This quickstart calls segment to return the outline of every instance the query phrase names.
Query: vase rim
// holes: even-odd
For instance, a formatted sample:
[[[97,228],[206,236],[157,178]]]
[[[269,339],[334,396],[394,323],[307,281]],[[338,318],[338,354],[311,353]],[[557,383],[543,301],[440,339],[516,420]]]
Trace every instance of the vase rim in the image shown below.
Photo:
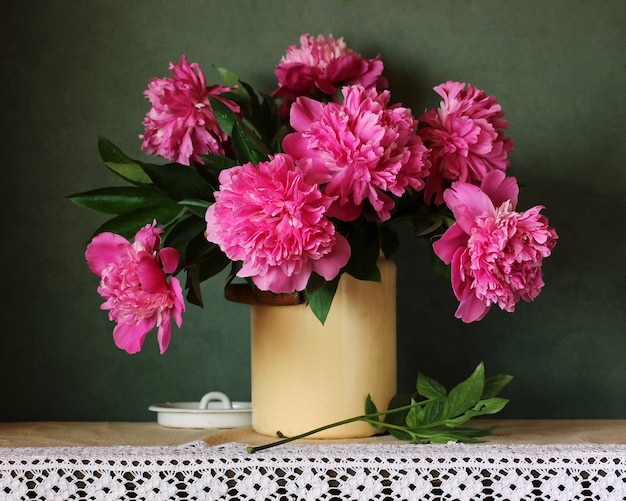
[[[224,289],[224,295],[227,300],[238,303],[251,305],[286,306],[304,304],[306,301],[306,296],[304,291],[296,291],[289,293],[276,293],[269,291],[263,291],[246,283],[228,283]]]

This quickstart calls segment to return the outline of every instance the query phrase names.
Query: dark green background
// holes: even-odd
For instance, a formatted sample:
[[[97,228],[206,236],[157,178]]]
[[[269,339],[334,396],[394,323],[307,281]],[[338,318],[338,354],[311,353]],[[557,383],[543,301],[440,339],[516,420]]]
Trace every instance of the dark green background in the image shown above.
[[[348,45],[367,57],[382,54],[393,97],[418,113],[439,103],[431,88],[447,79],[467,81],[496,95],[505,110],[516,145],[510,171],[523,185],[519,209],[542,203],[561,239],[544,267],[546,288],[533,304],[520,304],[513,315],[494,310],[480,323],[465,325],[453,317],[456,304],[449,285],[431,271],[425,243],[404,232],[399,256],[398,329],[400,390],[411,390],[418,370],[450,384],[465,376],[483,359],[489,374],[508,372],[516,377],[506,393],[513,401],[501,416],[525,418],[626,418],[625,237],[625,47],[626,2],[610,1],[293,1],[156,1],[96,0],[11,2],[2,9],[2,94],[1,166],[3,205],[0,395],[0,420],[153,420],[148,405],[165,401],[198,400],[207,390],[220,389],[239,401],[249,399],[249,340],[247,307],[227,303],[222,297],[222,280],[206,285],[206,309],[190,307],[166,354],[160,357],[154,334],[150,334],[141,353],[131,356],[112,345],[112,327],[99,307],[97,280],[84,265],[84,244],[104,217],[73,205],[64,196],[117,182],[99,162],[96,145],[98,135],[109,137],[132,156],[141,157],[139,134],[148,105],[142,94],[150,77],[169,75],[168,64],[184,54],[201,65],[213,83],[212,64],[232,69],[260,88],[271,90],[275,84],[273,68],[288,45],[297,43],[300,33],[343,35]]]

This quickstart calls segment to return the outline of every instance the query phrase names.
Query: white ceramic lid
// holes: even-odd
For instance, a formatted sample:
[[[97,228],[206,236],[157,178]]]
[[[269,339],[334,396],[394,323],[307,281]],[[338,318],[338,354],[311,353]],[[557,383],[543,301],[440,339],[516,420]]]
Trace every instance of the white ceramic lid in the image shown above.
[[[149,410],[157,412],[157,423],[163,426],[177,428],[233,428],[251,426],[251,403],[232,401],[224,393],[213,391],[204,395],[200,402],[190,402],[164,403],[150,406]]]

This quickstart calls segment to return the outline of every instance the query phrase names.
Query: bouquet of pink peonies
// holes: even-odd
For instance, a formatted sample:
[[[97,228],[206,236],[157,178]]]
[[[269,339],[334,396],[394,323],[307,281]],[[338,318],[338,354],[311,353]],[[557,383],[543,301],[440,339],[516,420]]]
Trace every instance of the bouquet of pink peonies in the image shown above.
[[[376,262],[381,252],[390,257],[399,245],[393,224],[403,221],[414,225],[416,233],[433,239],[433,251],[449,268],[453,291],[460,303],[455,316],[468,323],[483,318],[493,304],[512,312],[518,300],[533,301],[543,286],[541,265],[556,243],[557,235],[537,206],[522,212],[516,210],[518,187],[515,178],[505,176],[514,142],[503,133],[509,127],[497,99],[466,83],[447,82],[433,88],[441,97],[440,107],[416,117],[410,109],[392,101],[380,56],[368,60],[346,46],[342,38],[302,35],[299,46],[290,46],[276,67],[277,88],[268,94],[259,93],[229,70],[217,69],[223,85],[208,85],[200,67],[183,56],[177,64],[170,63],[171,77],[151,79],[145,95],[152,105],[145,118],[142,149],[170,163],[156,164],[131,159],[106,139],[100,138],[99,151],[106,166],[130,185],[102,188],[70,196],[76,204],[115,216],[98,228],[86,251],[87,265],[101,279],[98,291],[105,300],[102,307],[117,324],[113,332],[116,345],[132,354],[140,350],[147,333],[157,326],[161,354],[167,349],[171,334],[171,318],[180,327],[186,300],[202,306],[200,283],[229,268],[228,282],[240,277],[260,290],[281,293],[303,291],[316,316],[324,323],[341,275],[345,272],[361,280],[381,280]],[[175,277],[185,272],[184,287]]]

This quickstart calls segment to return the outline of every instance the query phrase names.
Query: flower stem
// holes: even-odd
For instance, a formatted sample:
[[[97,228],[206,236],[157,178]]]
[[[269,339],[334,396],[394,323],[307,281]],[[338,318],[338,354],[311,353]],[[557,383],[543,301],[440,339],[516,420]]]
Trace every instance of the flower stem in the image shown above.
[[[281,445],[304,438],[328,429],[347,424],[359,421],[364,421],[374,426],[385,427],[386,425],[378,420],[378,417],[411,409],[412,408],[426,404],[436,399],[429,399],[385,411],[357,416],[329,424],[323,426],[292,437],[287,437],[277,441],[268,444],[257,446],[248,446],[246,449],[248,453],[252,453],[257,452]]]

